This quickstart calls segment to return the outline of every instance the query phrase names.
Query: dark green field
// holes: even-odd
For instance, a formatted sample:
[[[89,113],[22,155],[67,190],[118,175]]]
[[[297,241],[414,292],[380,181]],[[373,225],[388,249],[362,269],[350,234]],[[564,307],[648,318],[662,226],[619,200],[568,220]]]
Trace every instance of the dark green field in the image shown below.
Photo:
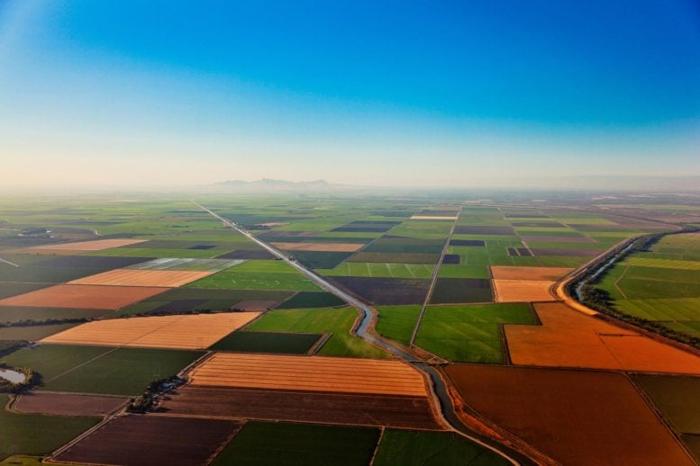
[[[317,334],[287,333],[277,332],[260,332],[238,331],[227,336],[215,344],[210,349],[219,351],[273,353],[304,354],[308,352],[311,348],[319,339],[323,335]]]

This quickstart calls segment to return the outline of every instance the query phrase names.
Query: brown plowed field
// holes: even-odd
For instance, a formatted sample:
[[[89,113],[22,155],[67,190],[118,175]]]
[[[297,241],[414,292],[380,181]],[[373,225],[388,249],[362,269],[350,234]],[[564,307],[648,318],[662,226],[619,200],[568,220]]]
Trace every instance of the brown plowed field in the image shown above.
[[[546,280],[508,280],[494,279],[493,284],[496,301],[500,303],[507,302],[523,302],[546,301],[554,301],[555,299],[548,290],[554,282]]]
[[[419,372],[407,364],[399,361],[312,356],[293,356],[223,353],[217,353],[194,370],[191,377],[192,385],[228,387],[298,390],[329,392],[380,394],[415,396],[427,396],[424,379]]]
[[[218,449],[236,432],[240,429],[241,425],[232,421],[166,417],[154,415],[129,415],[117,417],[56,456],[56,461],[95,464],[117,464],[127,466],[148,466],[155,465],[190,466],[206,464]]]
[[[273,242],[272,245],[278,249],[290,251],[305,251],[328,252],[355,252],[364,246],[364,243],[323,243],[301,242]]]
[[[174,393],[168,396],[161,406],[169,413],[188,416],[244,418],[361,425],[382,425],[396,427],[426,429],[441,429],[434,419],[429,402],[426,397],[329,393],[253,389],[221,388],[212,388],[193,386],[183,386]]]
[[[233,331],[246,324],[260,314],[256,312],[236,312],[232,313],[224,313],[151,317],[141,317],[94,321],[83,324],[45,338],[41,342],[48,343],[141,347],[192,349],[207,348]]]
[[[700,361],[698,357],[631,331],[616,327],[599,319],[577,312],[560,303],[544,303],[534,305],[543,326],[504,326],[512,364],[557,367],[579,367],[620,370],[700,374]]]
[[[44,252],[73,251],[82,251],[84,252],[97,251],[131,245],[145,242],[147,240],[135,239],[104,239],[100,240],[96,240],[54,244],[50,244],[32,247],[27,249],[36,252]]]
[[[92,395],[84,395],[61,393],[39,392],[29,392],[18,397],[12,406],[15,411],[23,413],[31,413],[51,415],[74,416],[97,416],[101,417],[111,413],[117,410],[127,402],[126,398]]]
[[[117,269],[85,277],[69,282],[69,284],[90,285],[124,286],[167,287],[171,288],[178,287],[211,275],[214,272],[206,271],[157,270],[127,269]]]
[[[694,463],[671,433],[655,414],[626,377],[620,374],[586,371],[520,368],[499,366],[458,364],[447,367],[445,371],[454,383],[465,403],[487,419],[518,436],[534,447],[565,465],[597,466],[642,465],[654,466],[659,465],[690,466]]]
[[[162,287],[125,287],[61,284],[0,300],[0,306],[44,307],[53,308],[96,309],[115,310],[164,292],[169,289]]]
[[[574,269],[559,267],[530,267],[508,266],[490,266],[493,279],[508,280],[524,280],[547,281],[554,281],[567,274]]]

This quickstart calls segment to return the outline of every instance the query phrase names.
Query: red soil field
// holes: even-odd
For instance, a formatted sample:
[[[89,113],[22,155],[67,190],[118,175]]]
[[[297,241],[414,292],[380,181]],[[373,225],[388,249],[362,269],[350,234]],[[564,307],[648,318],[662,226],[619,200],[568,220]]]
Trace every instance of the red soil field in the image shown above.
[[[516,435],[540,451],[565,465],[597,466],[642,465],[656,466],[660,465],[689,466],[695,464],[670,431],[660,420],[624,374],[584,371],[524,368],[482,365],[459,364],[447,367],[445,371],[454,384],[465,403],[485,418]]]
[[[504,326],[512,364],[523,365],[558,367],[577,367],[620,370],[700,374],[700,358],[694,355],[631,331],[614,326],[597,318],[579,313],[560,303],[537,303],[535,309],[543,326]]]
[[[192,385],[226,387],[297,390],[304,391],[381,394],[415,396],[427,396],[426,386],[422,374],[408,364],[395,360],[376,360],[338,357],[266,355],[233,353],[217,353],[192,371],[191,377]]]
[[[115,418],[62,452],[54,458],[58,461],[95,464],[116,464],[128,466],[149,466],[153,465],[184,466],[207,464],[210,459],[229,438],[240,429],[241,425],[231,421],[168,417],[155,415],[128,415]]]
[[[115,411],[126,404],[127,399],[118,397],[44,392],[30,392],[17,397],[12,406],[12,410],[23,413],[31,413],[51,415],[76,416],[97,416],[102,417]]]
[[[174,393],[169,395],[160,407],[168,413],[186,416],[221,418],[242,418],[358,425],[380,425],[406,428],[429,429],[442,429],[434,418],[428,399],[423,397],[329,393],[252,389],[222,388],[213,388],[193,386],[183,386]]]
[[[561,267],[546,267],[494,266],[490,266],[491,274],[494,279],[513,280],[528,280],[551,281],[556,280],[565,275],[573,269]]]
[[[113,270],[85,277],[69,282],[69,284],[96,285],[123,286],[166,287],[178,287],[211,275],[215,272],[207,271],[154,270],[132,269],[116,269]]]
[[[46,252],[50,253],[64,251],[80,251],[84,252],[97,251],[146,242],[146,240],[136,239],[103,239],[101,240],[96,240],[76,242],[67,243],[51,244],[31,247],[31,248],[26,249],[35,252]]]
[[[123,287],[88,285],[77,285],[61,284],[0,300],[0,306],[46,307],[51,308],[93,309],[104,310],[115,310],[167,291],[169,288],[157,287]]]

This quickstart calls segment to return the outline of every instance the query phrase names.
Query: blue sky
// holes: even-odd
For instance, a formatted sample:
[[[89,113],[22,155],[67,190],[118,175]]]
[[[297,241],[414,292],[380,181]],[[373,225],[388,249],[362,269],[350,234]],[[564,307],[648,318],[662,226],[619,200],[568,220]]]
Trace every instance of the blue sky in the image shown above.
[[[277,177],[297,180],[322,178],[337,182],[384,185],[461,186],[486,184],[507,174],[510,178],[580,174],[700,175],[700,6],[694,1],[592,1],[348,2],[241,2],[0,0],[0,150],[11,183],[193,184],[232,178]],[[37,174],[37,165],[50,168]]]

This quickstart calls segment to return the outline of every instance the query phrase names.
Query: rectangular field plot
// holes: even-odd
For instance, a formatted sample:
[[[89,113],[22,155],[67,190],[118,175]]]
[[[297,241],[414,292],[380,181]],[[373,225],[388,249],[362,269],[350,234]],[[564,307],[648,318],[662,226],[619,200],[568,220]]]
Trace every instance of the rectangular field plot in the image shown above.
[[[303,251],[295,251],[291,256],[298,262],[311,269],[326,269],[335,267],[351,256],[351,253],[339,252],[325,252]]]
[[[230,334],[212,346],[211,350],[238,352],[268,353],[289,354],[306,354],[316,344],[323,335],[319,334],[286,333],[278,332],[261,332],[239,331]]]
[[[354,221],[346,225],[335,228],[330,231],[339,232],[385,232],[389,230],[400,223],[399,221],[387,221],[383,220],[375,221],[364,221],[360,220],[358,221]]]
[[[374,428],[346,427],[307,424],[248,422],[211,464],[215,466],[234,465],[249,466],[291,464],[309,466],[365,466],[369,464],[379,438],[380,431]]]
[[[63,392],[73,392],[132,396],[142,394],[150,382],[172,376],[201,356],[202,352],[175,350],[121,348],[57,345],[46,344],[22,349],[0,358],[0,362],[15,367],[29,367],[41,376],[40,389]]]
[[[494,279],[493,283],[495,294],[495,300],[502,303],[511,302],[532,302],[555,301],[554,296],[550,293],[550,289],[555,281],[541,280],[508,280]]]
[[[409,264],[387,263],[373,263],[345,262],[332,269],[326,269],[318,270],[322,275],[331,276],[350,276],[373,277],[408,278],[430,278],[433,272],[434,265],[430,264]]]
[[[470,303],[479,303],[492,302],[493,298],[490,281],[486,279],[470,278],[446,278],[440,277],[437,281],[430,300],[431,304]]]
[[[160,287],[130,286],[106,286],[66,284],[64,285],[57,285],[4,299],[0,301],[0,306],[15,306],[82,309],[101,310],[115,310],[164,292],[168,288]]]
[[[477,225],[458,225],[453,232],[456,234],[479,235],[503,235],[507,236],[516,234],[513,228],[509,226],[499,226]]]
[[[216,272],[237,265],[241,264],[243,260],[207,259],[183,258],[160,258],[132,265],[126,268],[142,270],[170,270],[195,271]]]
[[[236,312],[232,313],[222,313],[153,317],[138,317],[92,321],[44,338],[42,343],[82,344],[89,345],[191,349],[203,349],[208,347],[235,330],[246,324],[260,314],[256,312]]]
[[[309,308],[320,307],[329,307],[345,305],[345,302],[333,294],[325,292],[299,292],[279,305],[279,309]]]
[[[424,316],[416,340],[417,345],[434,354],[451,361],[481,362],[490,363],[505,363],[507,352],[502,334],[503,324],[536,325],[538,321],[528,305],[520,304],[486,304],[484,305],[447,306],[429,306]]]
[[[427,396],[425,381],[420,373],[410,366],[402,362],[393,360],[378,360],[308,356],[292,356],[225,353],[215,353],[212,357],[194,369],[191,375],[191,383],[196,386],[274,389],[324,392]]]
[[[262,317],[252,322],[246,327],[246,331],[265,332],[289,332],[327,334],[332,335],[320,349],[319,354],[331,356],[347,356],[377,358],[384,358],[388,355],[382,350],[351,334],[350,330],[358,319],[358,313],[354,308],[338,308],[288,309],[279,309],[264,313]]]
[[[230,437],[240,428],[240,424],[231,421],[219,420],[176,418],[152,415],[128,415],[117,417],[60,453],[56,458],[57,461],[74,463],[140,465],[166,464],[187,466],[205,464]]]
[[[644,375],[638,374],[632,377],[633,383],[643,389],[676,432],[696,435],[700,434],[700,396],[700,377],[678,376]]]
[[[439,259],[440,253],[393,253],[367,252],[362,251],[352,255],[347,262],[377,263],[395,263],[418,264],[435,264]]]
[[[417,220],[438,221],[453,221],[457,220],[458,216],[442,215],[414,215],[410,217],[410,220]]]
[[[373,278],[364,277],[332,276],[329,280],[342,287],[348,290],[352,293],[372,303],[380,305],[401,304],[419,304],[423,302],[429,287],[430,281],[426,279]]]
[[[445,240],[441,239],[421,239],[386,235],[372,242],[363,249],[362,253],[390,253],[435,254],[439,255],[443,248]],[[384,261],[388,263],[393,261]]]
[[[572,268],[558,267],[530,267],[524,266],[520,267],[516,266],[491,266],[490,268],[492,277],[495,279],[516,280],[557,280],[573,270]]]
[[[17,326],[0,327],[0,341],[6,341],[10,340],[21,341],[37,341],[56,333],[58,333],[77,325],[77,323],[65,323],[63,324],[31,325]]]
[[[252,260],[214,274],[189,285],[191,287],[212,289],[265,290],[314,291],[320,291],[316,285],[292,267],[283,261],[271,260]]]
[[[0,444],[0,461],[11,455],[19,454],[40,456],[47,455],[57,448],[70,441],[99,422],[99,417],[80,417],[52,416],[33,414],[20,414],[9,411],[5,408],[9,400],[8,395],[0,394],[0,432],[2,432],[2,440]]]
[[[101,239],[103,240],[98,240],[64,243],[60,243],[37,246],[28,249],[34,252],[43,252],[52,253],[65,251],[66,252],[86,252],[101,251],[107,249],[122,247],[145,242],[147,240],[139,239]]]
[[[421,305],[405,305],[401,306],[382,306],[378,309],[379,313],[376,329],[379,334],[403,344],[408,345],[421,308]]]
[[[355,252],[364,246],[364,243],[347,243],[325,242],[321,243],[307,242],[273,242],[271,245],[278,249],[288,251],[306,251],[329,252]]]
[[[18,412],[28,414],[60,415],[67,416],[88,416],[103,417],[115,411],[125,405],[128,400],[122,397],[89,395],[41,392],[28,392],[17,397],[13,405],[13,409]]]
[[[73,309],[67,308],[54,308],[40,307],[0,306],[0,324],[8,324],[31,321],[40,322],[51,320],[58,322],[64,320],[79,319],[91,319],[113,312],[109,310]]]
[[[490,450],[454,433],[450,433],[386,429],[383,434],[372,466],[422,466],[426,465],[453,466],[473,465],[478,466],[507,466],[511,463]]]
[[[116,286],[169,287],[167,288],[179,287],[208,276],[213,272],[201,271],[163,270],[118,269],[86,277],[68,282],[72,285],[91,285]]]
[[[230,418],[240,418],[359,425],[386,425],[400,427],[426,429],[441,429],[440,425],[434,420],[429,401],[426,397],[325,393],[302,391],[225,388],[213,388],[187,385],[179,388],[167,397],[160,407],[167,413],[184,416]]]
[[[593,464],[615,466],[623,464],[691,466],[693,461],[629,381],[623,374],[583,371],[520,368],[478,365],[453,365],[444,369],[464,401],[482,416],[513,433],[560,464],[588,466]]]

